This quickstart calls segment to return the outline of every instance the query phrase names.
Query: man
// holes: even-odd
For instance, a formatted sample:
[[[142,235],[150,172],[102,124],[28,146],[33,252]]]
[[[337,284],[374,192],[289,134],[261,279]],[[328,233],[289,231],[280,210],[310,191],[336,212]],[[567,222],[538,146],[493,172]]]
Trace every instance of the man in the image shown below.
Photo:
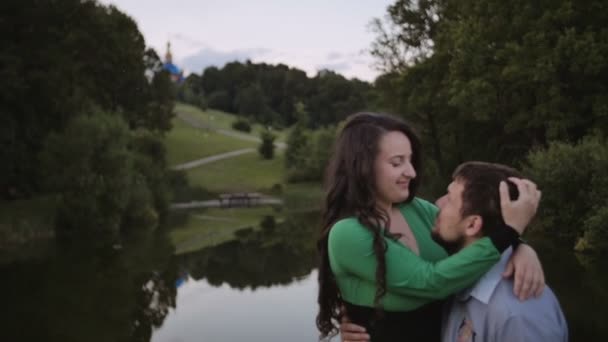
[[[453,296],[445,308],[442,327],[442,342],[494,341],[567,341],[567,325],[557,299],[550,289],[546,288],[539,297],[521,301],[513,294],[513,280],[502,278],[502,273],[513,250],[509,249],[503,253],[501,260],[473,286]],[[507,187],[508,177],[522,178],[518,171],[503,165],[478,162],[467,162],[458,167],[453,176],[453,182],[449,185],[447,194],[438,199],[436,203],[440,210],[432,234],[436,242],[444,246],[449,253],[455,252],[481,238],[487,234],[489,230],[504,224],[500,209],[500,197],[510,196],[512,200],[518,197],[518,190],[512,183]],[[346,322],[341,325],[342,341],[368,341],[364,328]]]

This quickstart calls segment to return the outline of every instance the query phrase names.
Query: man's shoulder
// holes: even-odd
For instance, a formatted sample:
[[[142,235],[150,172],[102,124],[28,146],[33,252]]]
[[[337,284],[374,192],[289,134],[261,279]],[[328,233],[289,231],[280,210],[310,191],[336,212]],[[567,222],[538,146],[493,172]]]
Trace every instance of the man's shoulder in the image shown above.
[[[517,340],[544,341],[567,341],[568,331],[567,324],[559,303],[552,290],[547,286],[543,291],[542,295],[537,298],[533,297],[521,302],[513,293],[513,281],[503,279],[497,287],[491,299],[488,304],[486,318],[496,332],[504,333],[508,333]],[[514,336],[511,329],[515,329],[518,333]],[[542,330],[537,328],[542,326]]]
[[[517,298],[514,293],[514,283],[512,279],[501,279],[488,303],[488,314],[501,319],[507,319],[510,317],[538,317],[539,314],[546,313],[551,314],[561,310],[558,302],[552,290],[547,285],[540,297],[532,297],[526,300],[522,301]]]

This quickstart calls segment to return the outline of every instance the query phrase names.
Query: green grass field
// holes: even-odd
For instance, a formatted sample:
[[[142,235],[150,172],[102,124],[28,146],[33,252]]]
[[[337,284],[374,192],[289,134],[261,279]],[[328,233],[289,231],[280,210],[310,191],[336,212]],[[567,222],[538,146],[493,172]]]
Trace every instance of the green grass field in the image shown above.
[[[286,208],[285,209],[289,211],[303,211],[320,210],[324,195],[324,191],[321,183],[317,183],[307,182],[307,183],[285,184],[282,196]]]
[[[194,106],[182,103],[176,103],[175,108],[175,112],[184,112],[198,119],[202,123],[218,128],[232,130],[232,123],[237,120],[237,116],[233,114],[228,113],[212,109],[208,109],[204,111]],[[252,124],[252,130],[248,135],[259,137],[264,128],[261,124]],[[288,132],[287,130],[275,131],[274,132],[277,136],[277,141],[285,142],[287,137]],[[246,134],[247,133],[236,131],[237,132]]]
[[[238,192],[260,192],[283,198],[294,208],[310,207],[310,203],[318,204],[321,193],[319,184],[284,185],[284,162],[283,151],[275,149],[275,158],[271,160],[263,160],[257,151],[203,165],[186,171],[190,186],[199,186],[213,193]],[[238,230],[249,227],[257,229],[264,216],[272,215],[281,218],[272,207],[225,209],[204,209],[189,211],[185,223],[172,229],[169,235],[176,249],[176,254],[181,254],[212,246],[234,239]],[[166,144],[171,165],[244,148],[253,147],[257,149],[258,143],[227,136],[193,127],[176,117],[173,130],[167,135]],[[237,118],[233,115],[213,110],[203,111],[195,107],[178,103],[175,110],[186,113],[195,118],[201,123],[218,128],[231,130],[231,125]],[[262,129],[261,125],[253,125],[254,131],[249,135],[258,137]],[[287,131],[278,133],[278,141],[285,140]],[[277,184],[281,185],[282,191],[273,188]]]
[[[256,147],[258,143],[233,138],[221,134],[192,127],[178,118],[172,120],[173,126],[172,130],[168,133],[165,139],[165,145],[167,149],[167,158],[170,166],[206,157],[213,155],[251,147]]]
[[[274,185],[283,183],[284,165],[284,161],[283,154],[275,150],[275,158],[271,160],[263,160],[257,152],[245,154],[235,157],[222,160],[201,166],[197,168],[188,170],[187,174],[190,184],[194,186],[200,186],[214,193],[254,191],[268,192]]]
[[[170,233],[170,237],[172,242],[176,248],[176,254],[181,254],[217,245],[235,238],[235,232],[241,229],[249,227],[258,229],[260,223],[264,216],[277,216],[277,213],[271,207],[264,207],[262,208],[241,208],[225,209],[213,208],[201,210],[191,211],[186,224],[175,228]]]

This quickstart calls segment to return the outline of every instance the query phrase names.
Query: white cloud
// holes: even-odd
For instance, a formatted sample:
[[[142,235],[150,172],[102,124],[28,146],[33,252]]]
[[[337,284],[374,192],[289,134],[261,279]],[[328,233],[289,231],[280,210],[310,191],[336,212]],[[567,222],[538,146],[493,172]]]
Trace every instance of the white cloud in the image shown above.
[[[395,0],[359,0],[355,1],[339,0],[332,1],[320,0],[299,1],[295,0],[269,0],[257,1],[235,0],[180,0],[172,2],[164,0],[98,0],[104,3],[113,3],[135,19],[149,46],[154,47],[161,57],[165,55],[167,41],[171,41],[171,48],[174,60],[188,72],[200,73],[207,65],[222,65],[231,60],[243,60],[250,59],[255,62],[281,63],[304,70],[310,75],[314,75],[318,66],[330,64],[339,69],[346,76],[372,80],[379,73],[371,67],[370,56],[361,56],[357,51],[368,48],[375,36],[367,29],[371,18],[384,16],[387,6]],[[259,46],[272,50],[264,53],[259,51]],[[351,64],[348,69],[345,63]]]
[[[334,51],[332,51],[327,55],[327,59],[330,61],[340,59],[344,56],[342,53]]]
[[[242,49],[230,51],[222,51],[207,47],[200,50],[196,53],[182,59],[179,63],[181,68],[194,73],[201,74],[206,67],[213,66],[221,68],[227,63],[235,61],[243,62],[247,60],[259,59],[272,54],[272,50],[265,48],[258,48]]]

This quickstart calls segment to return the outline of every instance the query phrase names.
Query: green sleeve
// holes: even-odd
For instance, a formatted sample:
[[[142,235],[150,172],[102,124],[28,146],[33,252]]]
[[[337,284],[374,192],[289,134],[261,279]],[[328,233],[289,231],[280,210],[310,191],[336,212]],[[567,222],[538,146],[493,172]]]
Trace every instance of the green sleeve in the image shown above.
[[[500,258],[500,254],[489,239],[484,237],[457,253],[445,259],[435,262],[425,261],[398,242],[387,239],[388,248],[386,254],[387,284],[387,291],[397,294],[432,299],[440,299],[448,296],[471,285],[492,267]],[[328,246],[331,266],[334,273],[349,274],[370,282],[376,283],[376,269],[377,263],[373,248],[373,235],[353,218],[337,222],[330,231]]]

